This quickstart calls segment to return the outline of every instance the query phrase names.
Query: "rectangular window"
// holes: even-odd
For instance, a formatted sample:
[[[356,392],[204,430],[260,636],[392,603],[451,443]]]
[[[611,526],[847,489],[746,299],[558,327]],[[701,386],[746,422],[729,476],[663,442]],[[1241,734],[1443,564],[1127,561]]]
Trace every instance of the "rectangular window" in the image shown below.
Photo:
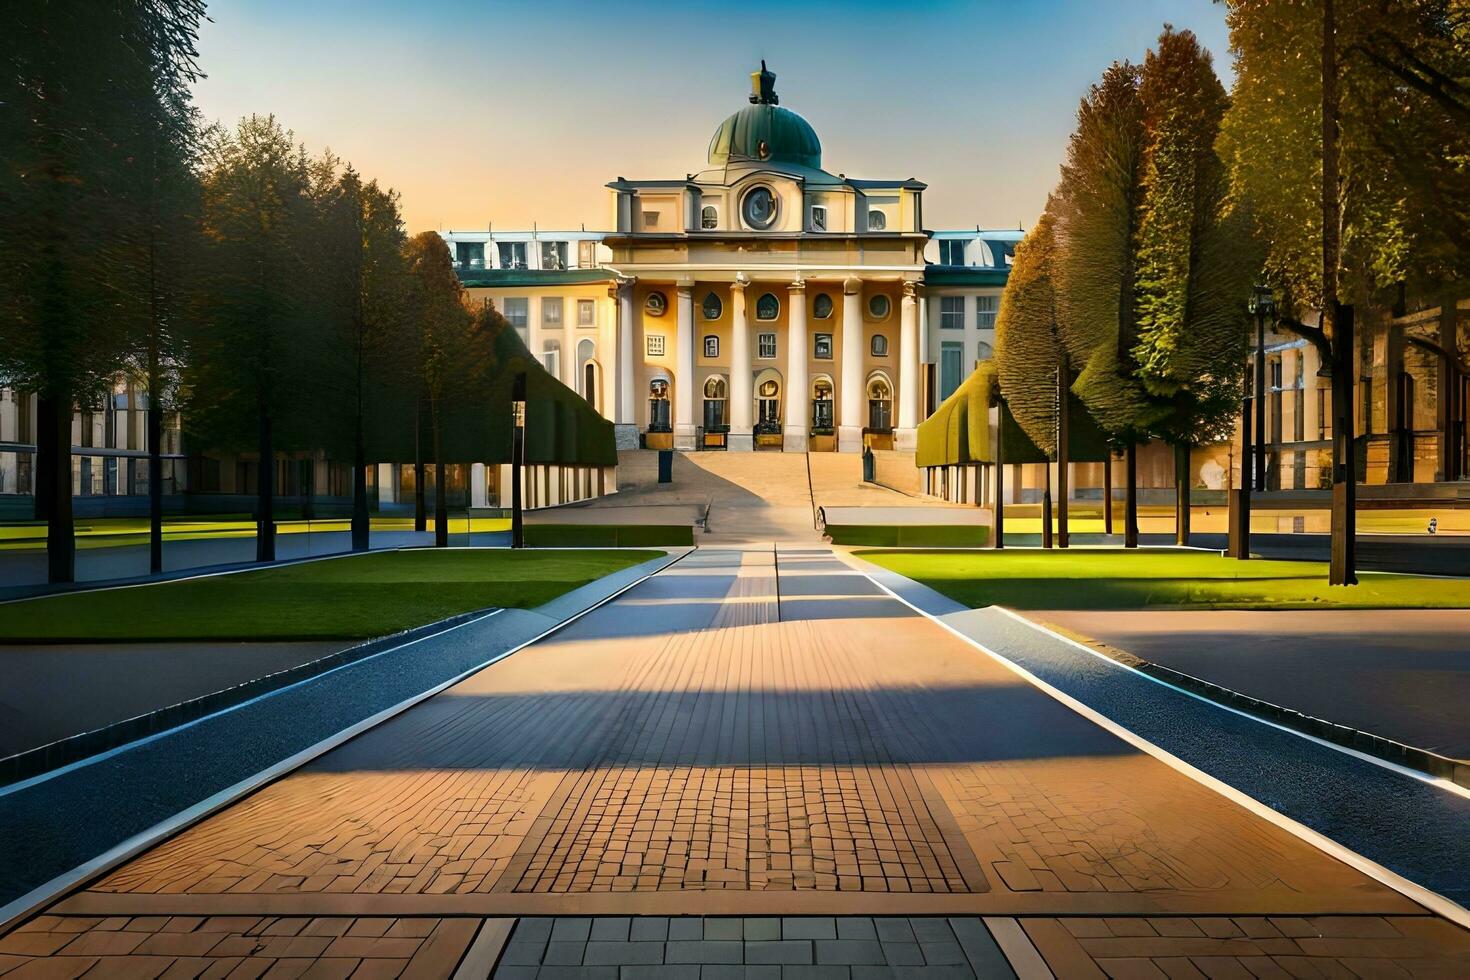
[[[946,265],[961,266],[965,265],[965,258],[964,254],[967,243],[965,240],[941,240],[939,244],[940,250],[940,265]]]
[[[942,343],[940,370],[940,400],[946,399],[958,388],[963,379],[963,343]]]
[[[546,270],[562,270],[567,268],[567,242],[541,242],[541,269]]]
[[[561,297],[546,297],[541,300],[542,312],[542,318],[544,326],[553,328],[560,327],[563,321],[563,301]]]
[[[663,335],[659,334],[649,334],[646,338],[646,356],[657,357],[665,356],[665,339]]]
[[[758,335],[758,358],[763,359],[774,359],[776,356],[776,334],[772,333],[762,333]]]
[[[527,269],[527,253],[526,244],[522,242],[498,243],[498,249],[500,268],[507,269]]]
[[[818,333],[814,335],[814,351],[813,355],[815,359],[824,360],[833,360],[833,351],[832,334],[828,333]]]
[[[719,358],[719,340],[718,336],[712,335],[704,337],[704,357],[711,359]]]
[[[940,324],[942,329],[963,329],[965,324],[964,297],[960,296],[944,296],[940,298],[941,319]]]
[[[590,327],[595,325],[595,300],[578,300],[578,325],[582,327]]]
[[[542,357],[543,365],[548,373],[555,377],[559,377],[559,349],[549,349],[542,352]]]
[[[644,230],[655,230],[659,224],[660,212],[656,211],[643,211],[643,226]]]
[[[528,298],[507,298],[504,302],[504,314],[508,322],[516,328],[524,330],[528,325],[528,309],[529,303]]]
[[[485,266],[485,243],[457,242],[455,248],[456,267],[462,269],[479,269]]]
[[[976,299],[977,325],[980,329],[994,329],[996,316],[998,311],[999,297],[995,295],[978,295]]]
[[[813,230],[818,231],[823,231],[827,230],[828,224],[827,208],[824,206],[814,205],[811,210],[811,225]]]

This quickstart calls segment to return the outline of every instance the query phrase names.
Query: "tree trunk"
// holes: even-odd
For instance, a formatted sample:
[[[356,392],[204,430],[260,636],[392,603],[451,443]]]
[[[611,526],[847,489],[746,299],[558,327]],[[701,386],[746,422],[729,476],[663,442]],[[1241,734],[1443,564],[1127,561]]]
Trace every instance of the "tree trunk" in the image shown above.
[[[36,453],[33,458],[32,474],[32,488],[34,504],[33,515],[36,521],[47,520],[51,511],[54,481],[56,476],[56,463],[54,451],[56,415],[50,400],[46,396],[38,394],[36,403],[35,434]]]
[[[1003,437],[1005,408],[1002,403],[998,411],[998,424],[996,430],[995,455],[995,499],[993,523],[994,538],[993,545],[996,549],[1004,549],[1004,518],[1005,514],[1004,487],[1005,446]]]
[[[415,415],[415,447],[414,470],[415,477],[414,506],[414,532],[423,533],[426,529],[425,496],[424,484],[425,480],[425,468],[422,451],[420,408],[416,402]]]
[[[1189,474],[1190,449],[1186,444],[1175,445],[1176,513],[1176,545],[1187,546],[1190,541],[1191,499],[1191,490]]]
[[[1130,441],[1127,445],[1125,454],[1126,468],[1124,531],[1124,548],[1138,548],[1137,501],[1137,489],[1136,442]]]
[[[259,562],[273,562],[276,556],[275,543],[274,498],[275,457],[271,420],[262,409],[259,420],[258,441],[259,464],[258,468],[256,534],[257,553],[255,558]]]
[[[1070,373],[1065,363],[1058,366],[1057,401],[1057,481],[1058,487],[1057,510],[1057,546],[1064,549],[1069,547],[1069,479],[1068,468],[1070,459],[1069,452],[1069,400]]]
[[[442,458],[442,440],[437,406],[432,412],[434,465],[436,481],[434,516],[435,522],[435,547],[447,547],[449,542],[445,468],[445,464]]]
[[[1353,435],[1353,381],[1356,370],[1352,307],[1339,304],[1337,281],[1340,259],[1340,198],[1338,144],[1339,134],[1334,0],[1323,0],[1323,34],[1321,54],[1322,88],[1322,162],[1321,173],[1323,329],[1331,339],[1333,362],[1331,398],[1333,418],[1333,479],[1331,553],[1328,584],[1349,585],[1358,583],[1355,571],[1355,486],[1356,472]]]
[[[1044,478],[1041,515],[1042,545],[1043,549],[1051,549],[1054,543],[1053,534],[1053,509],[1051,463],[1047,461],[1044,465]]]
[[[150,346],[149,359],[147,425],[150,531],[149,529],[150,574],[160,574],[163,570],[163,536],[162,437],[162,400],[160,372],[156,346]]]
[[[1115,458],[1110,448],[1103,463],[1103,508],[1104,530],[1105,535],[1110,536],[1114,533],[1112,483],[1112,465]]]
[[[354,450],[353,477],[353,507],[351,525],[351,547],[354,552],[364,552],[370,549],[370,522],[367,489],[367,465],[365,457],[365,449],[359,422],[359,429]]]
[[[48,582],[55,584],[75,582],[75,549],[71,468],[71,401],[66,398],[52,398],[43,403],[43,414],[50,418],[45,447],[38,442],[37,471],[48,473],[46,504],[47,523]]]
[[[1353,383],[1356,349],[1353,339],[1354,327],[1354,311],[1352,306],[1335,305],[1333,313],[1333,347],[1334,359],[1331,394],[1333,418],[1333,468],[1331,545],[1329,585],[1357,585],[1356,566],[1355,502],[1356,464],[1354,446]]]

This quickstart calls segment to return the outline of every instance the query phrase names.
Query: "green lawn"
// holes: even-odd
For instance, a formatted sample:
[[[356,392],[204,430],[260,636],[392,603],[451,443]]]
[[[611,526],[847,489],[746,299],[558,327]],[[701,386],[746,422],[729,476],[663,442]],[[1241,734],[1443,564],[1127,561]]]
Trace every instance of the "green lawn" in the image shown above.
[[[876,547],[981,547],[987,543],[989,532],[988,526],[963,524],[951,525],[837,525],[827,524],[824,531],[834,544],[849,546]]]
[[[0,605],[0,641],[243,639],[256,640],[359,638],[378,636],[484,607],[534,607],[597,578],[658,556],[656,551],[596,552],[526,552],[423,549],[346,557],[193,580],[34,599]]]
[[[163,531],[165,543],[187,540],[254,537],[255,521],[247,515],[221,515],[208,517],[165,517]],[[96,518],[76,521],[75,537],[78,548],[86,549],[148,544],[149,521],[145,518]],[[46,522],[0,522],[0,550],[44,550],[47,532]],[[277,534],[344,532],[351,530],[348,518],[325,518],[309,521],[294,518],[276,520]],[[509,518],[451,516],[448,520],[450,535],[510,530]],[[374,516],[371,521],[372,531],[413,530],[413,518],[409,516]],[[431,515],[427,522],[427,530],[433,530],[434,522]]]
[[[688,525],[613,525],[591,524],[545,524],[527,523],[524,528],[526,546],[531,547],[557,547],[561,548],[693,546],[692,528]]]
[[[922,583],[970,607],[999,604],[1018,609],[1220,608],[1225,609],[1376,608],[1470,608],[1470,579],[1443,579],[1379,573],[1359,573],[1360,584],[1353,587],[1328,587],[1326,563],[1228,559],[1212,553],[1161,549],[1136,551],[1070,549],[1066,551],[937,552],[867,551],[857,553],[867,560]]]

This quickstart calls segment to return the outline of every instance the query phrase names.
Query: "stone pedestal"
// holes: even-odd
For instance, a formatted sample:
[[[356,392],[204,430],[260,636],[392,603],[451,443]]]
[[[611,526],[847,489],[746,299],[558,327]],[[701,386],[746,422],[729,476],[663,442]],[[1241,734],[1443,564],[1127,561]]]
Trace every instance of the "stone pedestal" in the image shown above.
[[[727,450],[735,452],[748,452],[753,451],[753,435],[750,431],[738,432],[731,431],[727,437]]]
[[[783,432],[783,451],[803,453],[808,452],[808,435],[804,427],[796,426],[785,426]]]
[[[697,440],[696,427],[691,424],[675,422],[674,427],[673,448],[680,451],[694,451],[697,447]]]
[[[896,428],[893,435],[894,439],[894,450],[902,452],[915,452],[917,444],[917,428]]]
[[[862,451],[862,429],[858,426],[840,425],[838,429],[838,452],[845,452],[858,453]]]

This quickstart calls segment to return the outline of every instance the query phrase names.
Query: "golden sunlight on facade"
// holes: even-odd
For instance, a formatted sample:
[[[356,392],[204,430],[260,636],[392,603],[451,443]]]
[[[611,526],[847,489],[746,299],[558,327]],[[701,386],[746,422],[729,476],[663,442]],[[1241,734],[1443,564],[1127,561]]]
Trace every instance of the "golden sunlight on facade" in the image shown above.
[[[806,119],[779,104],[774,75],[763,66],[752,77],[749,104],[720,122],[709,145],[704,169],[669,179],[611,180],[611,230],[606,232],[445,232],[469,295],[497,305],[549,370],[617,424],[619,447],[810,451],[913,450],[917,424],[991,351],[994,319],[1019,230],[930,233],[923,225],[923,183],[915,178],[859,179],[824,169],[819,138]],[[940,299],[931,310],[923,288],[930,278]]]

